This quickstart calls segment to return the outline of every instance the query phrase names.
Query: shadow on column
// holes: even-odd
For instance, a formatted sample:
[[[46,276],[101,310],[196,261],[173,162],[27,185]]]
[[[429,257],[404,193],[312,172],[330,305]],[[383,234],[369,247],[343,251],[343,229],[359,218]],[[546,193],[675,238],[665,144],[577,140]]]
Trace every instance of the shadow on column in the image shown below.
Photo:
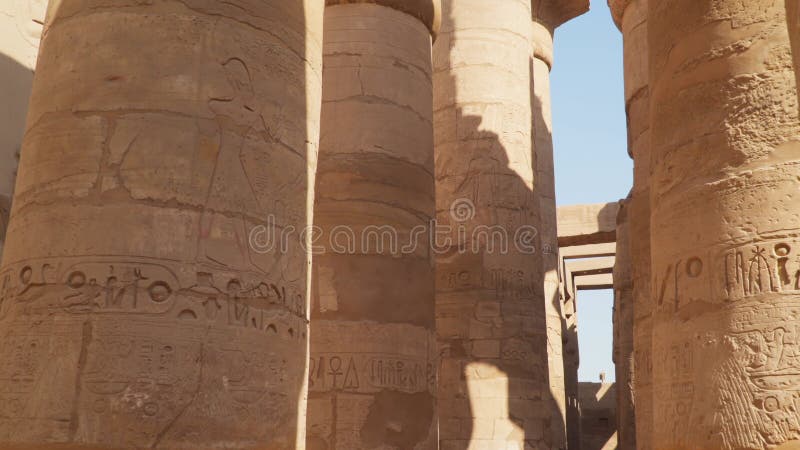
[[[539,227],[539,197],[512,166],[506,149],[496,133],[482,129],[485,120],[497,121],[497,117],[465,115],[456,103],[437,110],[437,114],[454,109],[457,141],[442,145],[437,136],[437,217],[440,225],[453,223],[449,201],[468,198],[475,205],[475,218],[466,224],[468,231],[476,225],[501,226],[510,231],[510,254],[479,252],[463,251],[469,242],[461,242],[437,258],[437,327],[441,349],[439,397],[440,407],[440,446],[442,450],[514,448],[497,446],[505,442],[535,449],[551,450],[552,426],[566,427],[564,422],[553,424],[551,409],[555,402],[549,389],[546,330],[542,273],[540,269],[542,242],[534,241],[536,255],[522,254],[515,249],[515,230],[522,225]],[[449,176],[441,176],[456,159],[463,161],[458,167],[466,169]],[[438,82],[434,89],[456,92],[455,77],[450,77],[451,87]],[[536,169],[532,155],[527,155],[531,170]]]
[[[0,97],[3,101],[0,110],[0,251],[1,253],[9,217],[11,201],[18,163],[20,149],[25,127],[25,123],[34,72],[0,52]]]

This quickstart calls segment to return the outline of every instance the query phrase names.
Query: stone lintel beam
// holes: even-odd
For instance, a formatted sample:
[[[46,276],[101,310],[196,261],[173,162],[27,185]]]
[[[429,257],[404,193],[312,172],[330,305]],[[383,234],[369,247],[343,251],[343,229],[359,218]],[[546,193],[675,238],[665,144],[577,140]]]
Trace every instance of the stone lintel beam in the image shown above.
[[[609,273],[609,274],[574,276],[574,283],[577,291],[613,289],[613,275]]]
[[[559,250],[561,258],[565,260],[574,259],[613,256],[616,254],[616,245],[614,241],[609,243],[592,244],[564,247]]]
[[[612,273],[615,263],[615,257],[602,257],[600,258],[589,258],[573,260],[566,263],[567,270],[575,276]]]
[[[408,14],[422,21],[429,30],[434,40],[440,29],[442,16],[441,0],[326,0],[326,6],[360,3],[370,3],[391,8]]]
[[[558,208],[558,229],[559,235],[558,239],[559,247],[566,247],[593,244],[611,243],[616,241],[616,219],[619,209],[619,203],[615,203],[566,206]]]
[[[565,281],[566,300],[574,299],[575,294],[578,289],[575,278],[580,277],[594,275],[603,275],[612,274],[615,261],[615,257],[611,257],[587,258],[574,260],[564,261],[563,265],[563,269],[566,276],[564,277]]]

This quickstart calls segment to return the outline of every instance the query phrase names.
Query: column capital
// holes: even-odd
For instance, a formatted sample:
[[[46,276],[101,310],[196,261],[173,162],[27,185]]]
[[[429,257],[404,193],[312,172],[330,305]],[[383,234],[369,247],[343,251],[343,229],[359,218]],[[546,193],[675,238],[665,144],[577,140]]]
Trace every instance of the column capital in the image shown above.
[[[549,28],[554,29],[574,18],[575,18],[589,11],[590,4],[589,0],[531,0],[532,20],[545,24]]]
[[[554,56],[554,41],[553,43],[554,28],[535,20],[532,25],[533,48],[534,58],[542,60],[551,68],[552,68]]]
[[[441,4],[441,0],[326,0],[326,6],[363,3],[370,3],[391,8],[410,15],[420,20],[429,30],[434,40],[440,29],[442,9]]]
[[[624,13],[627,8],[634,0],[608,0],[608,5],[610,9],[613,20],[618,29],[622,30],[622,21]]]

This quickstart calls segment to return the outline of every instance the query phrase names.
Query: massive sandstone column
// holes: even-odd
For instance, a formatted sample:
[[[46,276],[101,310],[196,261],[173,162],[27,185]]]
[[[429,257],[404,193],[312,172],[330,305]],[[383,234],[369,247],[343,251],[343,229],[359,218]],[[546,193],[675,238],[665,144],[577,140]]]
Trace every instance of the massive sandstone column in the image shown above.
[[[613,357],[615,366],[616,382],[616,417],[618,448],[622,450],[637,450],[635,429],[634,398],[634,359],[634,305],[631,248],[630,199],[620,201],[620,209],[617,220],[616,241],[616,255],[613,274],[614,294],[614,307],[613,324],[614,336]]]
[[[434,123],[435,127],[437,216],[439,226],[450,226],[450,233],[438,233],[436,281],[437,331],[442,349],[438,392],[441,449],[522,447],[526,446],[551,448],[552,402],[549,392],[541,260],[533,226],[538,226],[538,197],[534,190],[534,163],[532,159],[532,118],[531,57],[533,53],[530,1],[445,0],[442,31],[434,47]]]
[[[4,0],[0,6],[0,100],[0,176],[0,253],[2,247],[7,227],[20,150],[25,127],[25,120],[39,45],[47,4],[47,0]]]
[[[636,428],[635,432],[637,449],[648,450],[652,448],[651,438],[653,425],[652,410],[652,307],[650,283],[651,272],[650,233],[650,105],[647,34],[647,0],[612,0],[608,2],[615,22],[622,32],[624,51],[625,98],[628,123],[628,151],[634,162],[634,182],[627,209],[629,221],[631,272],[633,286],[634,318],[633,328],[634,350],[633,400],[635,405]]]
[[[303,445],[307,352],[308,253],[292,230],[310,224],[320,96],[322,2],[317,0],[148,2],[108,0],[52,1],[36,74],[0,280],[0,446],[39,449],[62,443],[71,448],[297,448]],[[285,235],[282,245],[268,240],[278,231]],[[247,242],[252,227],[258,240]],[[273,228],[253,228],[266,222]]]
[[[557,1],[553,0],[537,0],[532,2],[533,28],[533,58],[531,64],[531,73],[533,85],[532,110],[533,122],[535,188],[539,196],[540,219],[538,232],[542,243],[541,257],[544,281],[544,297],[547,332],[547,344],[550,393],[553,404],[547,406],[552,414],[552,449],[566,448],[567,440],[566,431],[567,415],[563,347],[563,339],[566,328],[566,319],[563,311],[559,292],[557,215],[556,210],[551,101],[550,90],[550,73],[553,63],[553,37],[555,28],[589,10],[588,0]]]
[[[315,224],[320,227],[319,253],[314,256],[308,437],[308,449],[369,450],[379,448],[436,449],[435,375],[436,359],[433,258],[426,231],[435,212],[433,161],[431,34],[439,30],[440,0],[419,1],[412,4],[403,1],[355,2],[328,0],[325,14],[323,100]]]
[[[796,448],[800,435],[798,356],[800,352],[800,330],[796,325],[800,310],[800,207],[798,185],[800,174],[800,127],[784,5],[780,1],[744,2],[737,0],[664,0],[650,3],[648,15],[649,36],[653,175],[651,189],[652,219],[653,291],[655,298],[653,349],[654,448],[675,450]]]

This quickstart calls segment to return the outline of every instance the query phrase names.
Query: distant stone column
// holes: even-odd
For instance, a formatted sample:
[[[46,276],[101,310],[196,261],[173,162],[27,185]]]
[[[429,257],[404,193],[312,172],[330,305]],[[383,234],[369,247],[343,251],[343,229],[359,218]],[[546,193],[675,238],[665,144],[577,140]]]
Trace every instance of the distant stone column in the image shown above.
[[[434,117],[436,164],[437,224],[450,229],[437,234],[436,284],[437,330],[442,350],[438,393],[440,417],[440,445],[441,449],[528,447],[550,448],[553,415],[549,407],[553,402],[549,387],[540,241],[537,236],[539,224],[539,197],[534,191],[534,169],[532,131],[532,12],[529,0],[445,0],[442,31],[434,47]]]
[[[436,357],[433,260],[427,230],[435,214],[432,99],[431,35],[439,31],[440,0],[416,1],[353,2],[328,0],[325,14],[323,100],[318,180],[316,187],[315,225],[321,227],[314,261],[308,431],[308,449],[437,449],[435,386]]]
[[[539,198],[540,219],[539,234],[542,245],[541,255],[544,283],[544,300],[547,330],[548,374],[552,404],[548,407],[553,415],[551,431],[553,449],[567,448],[567,399],[564,369],[563,339],[566,328],[566,320],[559,293],[558,254],[558,239],[555,186],[550,85],[550,73],[553,63],[553,34],[556,27],[589,10],[588,0],[552,1],[533,1],[533,55],[531,71],[533,86],[532,108],[536,190]],[[577,398],[577,384],[573,395]]]
[[[47,5],[47,0],[5,0],[0,5],[0,100],[0,167],[0,254],[1,254],[8,222],[21,145],[25,128],[25,122],[31,90],[33,77]]]
[[[800,313],[800,203],[797,196],[800,173],[800,120],[783,2],[744,2],[737,0],[664,0],[650,3],[648,14],[653,174],[651,186],[654,314],[653,357],[654,449],[756,449],[796,447],[800,436],[800,413],[796,407],[798,382],[796,356],[800,352],[797,320]]]
[[[652,414],[652,315],[650,233],[650,101],[648,63],[647,13],[648,0],[610,0],[609,4],[615,22],[622,32],[624,48],[624,66],[626,110],[628,121],[628,151],[634,162],[634,182],[628,206],[628,217],[630,232],[630,257],[633,288],[634,316],[633,332],[634,338],[634,368],[633,399],[635,407],[636,429],[636,447],[641,450],[651,450],[653,421]]]
[[[634,360],[634,299],[631,252],[630,199],[620,201],[620,209],[617,220],[616,243],[616,255],[613,275],[614,285],[614,313],[613,317],[614,341],[613,357],[615,366],[616,382],[616,416],[618,448],[622,450],[637,450],[634,404]]]
[[[307,372],[307,306],[309,257],[298,232],[310,223],[321,91],[322,1],[128,2],[100,0],[53,2],[39,56],[0,280],[0,448],[303,448]]]

